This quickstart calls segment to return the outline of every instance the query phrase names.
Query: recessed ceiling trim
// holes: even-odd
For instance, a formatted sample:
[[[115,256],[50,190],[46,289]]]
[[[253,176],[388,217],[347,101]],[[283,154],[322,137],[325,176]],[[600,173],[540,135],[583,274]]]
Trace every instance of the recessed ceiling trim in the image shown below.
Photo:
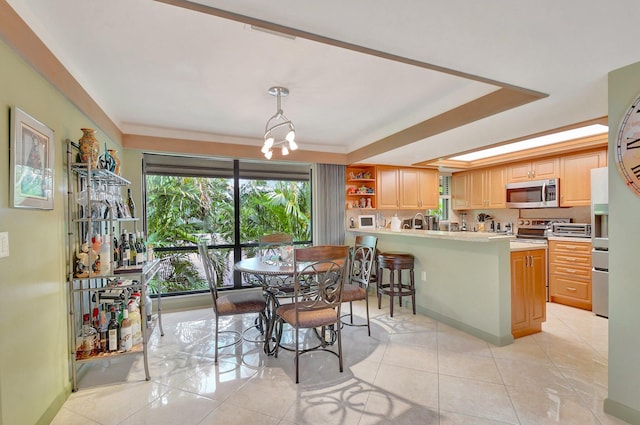
[[[516,91],[509,88],[502,88],[431,118],[413,126],[384,138],[348,154],[349,163],[360,162],[368,158],[427,138],[490,116],[540,99],[538,95],[526,92]]]
[[[301,38],[382,58],[444,73],[467,79],[531,94],[540,98],[546,97],[547,94],[483,77],[397,55],[327,37],[290,27],[232,12],[188,0],[154,0],[154,1],[187,9],[246,24],[269,31]]]

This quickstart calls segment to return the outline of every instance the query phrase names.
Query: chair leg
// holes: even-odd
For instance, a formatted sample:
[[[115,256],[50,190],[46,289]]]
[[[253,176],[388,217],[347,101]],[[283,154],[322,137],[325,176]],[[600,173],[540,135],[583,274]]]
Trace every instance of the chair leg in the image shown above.
[[[339,365],[339,369],[342,374],[343,370],[343,366],[342,347],[341,326],[340,320],[338,317],[338,320],[336,328],[337,335],[338,351]]]
[[[368,332],[368,336],[371,336],[370,325],[369,309],[368,294],[367,295],[365,298],[366,314],[366,316]]]
[[[389,285],[390,293],[390,317],[393,317],[394,301],[394,285],[395,287],[394,278],[394,271],[392,268],[390,271],[390,287]]]
[[[276,342],[275,346],[274,357],[277,358],[278,356],[279,349],[282,335],[283,331],[283,323],[281,319],[277,319],[275,324]]]
[[[353,326],[354,321],[353,323],[353,306],[352,301],[349,302],[350,310],[350,322]]]
[[[296,376],[296,384],[300,383],[299,382],[299,329],[296,325],[295,330],[295,364],[296,372],[295,370]]]
[[[214,363],[217,364],[218,362],[218,348],[219,342],[218,344],[219,326],[219,319],[217,314],[216,316],[215,339],[214,340]]]
[[[414,270],[410,269],[410,284],[412,292],[411,298],[412,298],[413,312],[414,316],[416,314],[416,310],[415,291],[414,272]]]

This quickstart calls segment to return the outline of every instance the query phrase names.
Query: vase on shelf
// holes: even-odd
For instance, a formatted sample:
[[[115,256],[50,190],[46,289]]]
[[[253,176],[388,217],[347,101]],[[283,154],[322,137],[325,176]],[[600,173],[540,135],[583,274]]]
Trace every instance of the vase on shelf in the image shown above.
[[[108,151],[114,161],[114,168],[113,172],[118,175],[120,175],[120,159],[116,156],[117,151],[113,149],[109,149]]]
[[[103,153],[99,155],[98,164],[99,168],[104,169],[111,172],[115,172],[116,163],[114,158],[111,152],[113,150],[108,150],[105,142],[105,149]]]
[[[99,143],[95,136],[95,130],[87,128],[82,128],[83,135],[79,140],[79,145],[81,162],[90,164],[91,168],[95,168],[97,167],[99,152]]]

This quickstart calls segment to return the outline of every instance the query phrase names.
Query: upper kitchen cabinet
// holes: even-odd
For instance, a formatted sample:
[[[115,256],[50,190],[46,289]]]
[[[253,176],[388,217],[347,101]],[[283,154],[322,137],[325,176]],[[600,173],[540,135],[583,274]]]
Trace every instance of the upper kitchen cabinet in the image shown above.
[[[403,167],[377,166],[377,203],[379,209],[427,209],[438,208],[439,198],[439,177],[438,170]]]
[[[475,170],[468,172],[469,198],[469,209],[496,208],[506,208],[506,192],[505,188],[506,182],[506,167],[500,166],[486,169]]]
[[[451,186],[452,204],[452,209],[457,210],[472,209],[495,208],[506,208],[506,167],[502,166],[488,168],[457,173],[452,174]]]
[[[541,180],[555,178],[559,177],[560,161],[557,156],[544,158],[510,164],[507,167],[507,183],[524,182],[531,180]]]
[[[590,169],[607,166],[607,153],[606,149],[596,149],[569,155],[563,155],[560,159],[560,207],[585,206],[591,206],[590,191]]]
[[[346,167],[346,203],[347,209],[352,208],[376,208],[376,167],[372,165],[357,165]]]
[[[469,189],[470,172],[460,172],[452,174],[451,180],[451,208],[454,210],[461,210],[470,209]]]

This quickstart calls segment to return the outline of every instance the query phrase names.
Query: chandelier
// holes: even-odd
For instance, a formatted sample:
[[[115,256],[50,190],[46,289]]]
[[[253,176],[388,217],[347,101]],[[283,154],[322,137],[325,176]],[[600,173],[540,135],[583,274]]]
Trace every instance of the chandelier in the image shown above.
[[[288,155],[290,151],[296,150],[298,146],[295,142],[295,128],[293,124],[283,113],[281,106],[281,97],[287,96],[290,91],[286,88],[278,86],[269,88],[268,93],[277,98],[277,109],[276,114],[269,118],[265,126],[264,140],[264,144],[261,151],[267,159],[271,159],[273,153],[272,148],[281,146],[282,155]]]

